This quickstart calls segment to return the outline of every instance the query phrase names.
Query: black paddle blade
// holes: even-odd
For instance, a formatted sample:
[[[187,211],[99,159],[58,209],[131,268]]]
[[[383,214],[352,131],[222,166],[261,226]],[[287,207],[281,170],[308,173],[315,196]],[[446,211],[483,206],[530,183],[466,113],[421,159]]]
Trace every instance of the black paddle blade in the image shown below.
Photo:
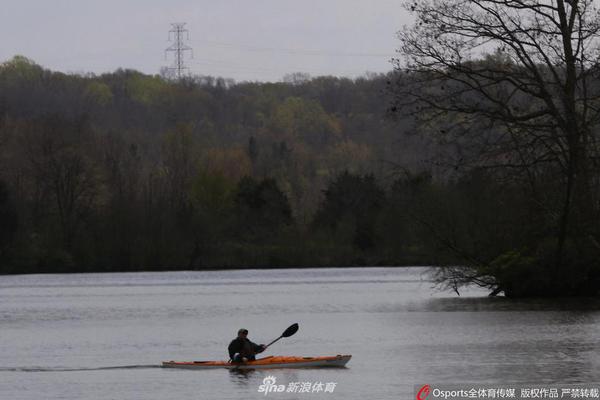
[[[285,330],[281,336],[284,337],[289,337],[293,335],[298,331],[299,327],[298,323],[295,323],[289,327]]]

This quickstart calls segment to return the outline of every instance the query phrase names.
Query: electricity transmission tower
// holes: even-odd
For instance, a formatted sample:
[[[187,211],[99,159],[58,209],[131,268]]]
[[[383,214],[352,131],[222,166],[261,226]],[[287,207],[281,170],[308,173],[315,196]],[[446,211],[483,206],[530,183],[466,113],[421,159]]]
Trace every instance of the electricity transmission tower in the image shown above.
[[[173,66],[168,69],[174,71],[178,81],[182,78],[184,71],[188,69],[184,63],[185,52],[189,50],[193,59],[193,48],[185,44],[185,41],[189,40],[189,31],[185,27],[186,23],[172,23],[172,28],[169,32],[169,41],[173,41],[173,44],[165,50],[165,58],[168,52],[174,52],[174,61]]]

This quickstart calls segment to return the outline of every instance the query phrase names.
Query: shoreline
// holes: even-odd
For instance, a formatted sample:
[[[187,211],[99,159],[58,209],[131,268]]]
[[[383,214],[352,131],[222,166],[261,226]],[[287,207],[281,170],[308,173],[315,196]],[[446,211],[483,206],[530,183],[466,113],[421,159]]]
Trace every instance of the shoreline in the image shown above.
[[[26,272],[0,273],[1,276],[36,275],[59,275],[82,274],[98,274],[121,273],[138,273],[171,272],[191,272],[214,271],[236,271],[259,270],[271,270],[302,269],[339,269],[362,268],[423,268],[434,267],[431,265],[416,265],[412,264],[410,265],[348,265],[326,266],[246,266],[223,267],[189,268],[167,268],[145,269],[133,270],[121,269],[117,269],[109,271],[105,270],[91,270],[62,272]]]

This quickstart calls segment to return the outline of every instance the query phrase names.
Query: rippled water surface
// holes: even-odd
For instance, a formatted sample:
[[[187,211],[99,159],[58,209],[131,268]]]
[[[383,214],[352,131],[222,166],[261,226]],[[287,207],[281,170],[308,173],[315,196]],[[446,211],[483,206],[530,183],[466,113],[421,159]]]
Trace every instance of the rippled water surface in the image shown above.
[[[512,301],[502,298],[487,298],[487,293],[474,289],[457,296],[453,292],[434,291],[424,268],[339,268],[335,269],[265,270],[115,274],[36,275],[0,277],[0,399],[238,399],[265,398],[257,389],[267,375],[273,375],[283,386],[293,382],[336,382],[334,393],[270,394],[266,398],[300,399],[411,399],[413,385],[423,383],[588,383],[600,381],[600,303],[596,300],[540,300]],[[189,371],[158,368],[162,360],[215,360],[227,358],[226,347],[241,326],[249,329],[251,339],[259,343],[269,342],[295,321],[301,325],[298,334],[274,344],[267,354],[307,356],[353,354],[347,369],[259,370],[242,374],[225,370]]]

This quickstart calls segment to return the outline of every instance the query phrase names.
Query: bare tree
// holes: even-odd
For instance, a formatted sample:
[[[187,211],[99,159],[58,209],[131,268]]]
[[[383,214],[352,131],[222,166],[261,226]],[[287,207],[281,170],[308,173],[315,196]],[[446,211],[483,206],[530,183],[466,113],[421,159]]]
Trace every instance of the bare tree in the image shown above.
[[[402,58],[394,61],[399,77],[397,81],[394,109],[416,115],[423,125],[456,144],[460,153],[457,164],[502,169],[522,176],[529,181],[533,196],[537,196],[535,186],[541,170],[552,171],[561,194],[552,203],[540,197],[535,199],[555,223],[555,269],[564,268],[565,243],[573,233],[597,246],[598,198],[598,127],[600,115],[600,13],[592,0],[420,0],[405,3],[405,7],[416,15],[415,24],[399,33]],[[481,276],[471,274],[463,277],[467,281],[479,280]],[[461,282],[461,277],[453,273],[451,280]],[[487,287],[493,286],[488,279],[484,279]]]

